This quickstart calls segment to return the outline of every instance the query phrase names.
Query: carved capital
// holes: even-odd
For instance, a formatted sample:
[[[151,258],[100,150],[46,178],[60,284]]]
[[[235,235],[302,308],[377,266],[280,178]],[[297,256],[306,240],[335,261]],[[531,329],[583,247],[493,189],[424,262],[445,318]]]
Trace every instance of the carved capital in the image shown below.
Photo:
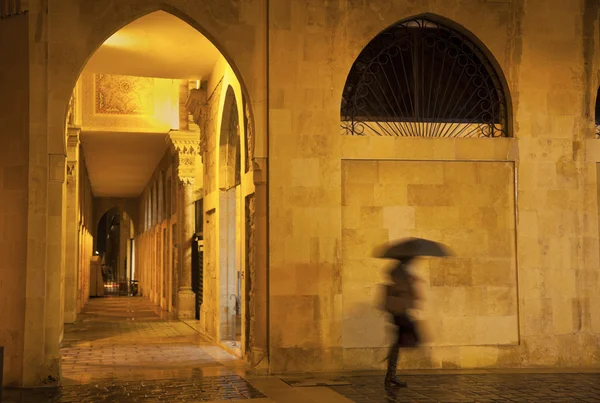
[[[182,184],[187,185],[192,185],[194,182],[196,174],[196,159],[198,156],[200,150],[199,137],[199,133],[195,131],[171,131],[167,137],[172,153],[176,157],[177,169],[177,175]]]

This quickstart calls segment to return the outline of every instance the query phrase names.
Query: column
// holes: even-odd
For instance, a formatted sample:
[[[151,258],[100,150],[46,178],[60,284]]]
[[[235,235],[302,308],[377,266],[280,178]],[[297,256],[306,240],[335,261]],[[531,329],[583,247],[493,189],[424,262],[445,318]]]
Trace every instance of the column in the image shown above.
[[[45,361],[43,365],[44,376],[50,384],[60,381],[60,340],[63,329],[63,302],[62,295],[64,291],[63,285],[64,249],[63,234],[66,214],[64,197],[65,193],[66,160],[65,154],[49,154],[48,208],[48,219],[46,231],[47,242],[46,247],[46,298],[44,314],[45,320],[44,340],[45,344]]]
[[[79,281],[78,277],[79,265],[79,213],[78,209],[79,203],[79,184],[78,184],[80,132],[80,128],[69,128],[67,139],[67,166],[66,189],[66,215],[65,270],[65,308],[64,319],[65,323],[74,323],[77,313],[77,301]]]
[[[177,306],[178,318],[183,319],[193,318],[195,313],[195,294],[192,289],[191,278],[192,256],[192,238],[194,234],[194,188],[196,161],[199,154],[199,131],[174,131],[169,134],[168,140],[177,164],[178,189],[177,196],[179,200],[177,205],[182,207],[177,209],[178,246],[179,260],[178,291]]]
[[[255,268],[254,291],[254,317],[252,333],[254,337],[251,341],[250,360],[253,366],[261,364],[264,366],[268,365],[268,280],[268,224],[267,171],[267,158],[254,158],[253,164],[255,191],[255,210],[254,214],[255,230],[254,238],[255,260],[254,264]]]

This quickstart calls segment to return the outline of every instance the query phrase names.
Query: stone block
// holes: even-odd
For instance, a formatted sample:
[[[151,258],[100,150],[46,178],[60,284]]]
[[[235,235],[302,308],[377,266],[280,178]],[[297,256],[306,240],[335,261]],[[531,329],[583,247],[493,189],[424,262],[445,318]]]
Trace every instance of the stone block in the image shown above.
[[[393,184],[378,184],[374,186],[373,193],[373,204],[381,206],[388,206],[407,205],[408,194],[407,190],[408,189],[404,186]]]
[[[495,259],[477,258],[472,260],[472,273],[473,285],[478,286],[513,286],[516,282],[516,271],[514,265],[514,261],[510,259]]]
[[[362,161],[359,163],[348,162],[347,160],[342,166],[343,183],[347,185],[352,184],[364,184],[371,185],[378,182],[378,177],[379,163],[375,161]]]
[[[479,164],[452,163],[442,164],[443,170],[443,184],[459,184],[461,185],[470,183],[474,184],[478,182],[478,178],[482,170],[480,170]],[[490,183],[487,181],[486,185]]]
[[[342,206],[371,206],[375,205],[375,189],[373,184],[347,184],[343,186],[342,199]]]
[[[415,183],[422,183],[434,185],[442,185],[444,182],[444,164],[433,162],[410,162],[388,161],[378,161],[379,182],[382,184],[388,184],[405,185]]]
[[[319,297],[315,296],[289,295],[282,296],[271,296],[271,320],[279,325],[272,329],[272,342],[274,346],[286,348],[317,348],[319,345],[319,337],[318,332],[306,332],[306,329],[313,328],[319,321]]]
[[[383,224],[384,208],[379,206],[365,206],[360,208],[360,228],[368,229],[372,228],[377,229],[385,228]]]
[[[414,206],[415,216],[415,226],[418,228],[441,229],[455,229],[461,227],[460,208],[456,206]]]
[[[453,206],[453,189],[447,186],[441,185],[419,184],[409,184],[407,187],[408,206]]]

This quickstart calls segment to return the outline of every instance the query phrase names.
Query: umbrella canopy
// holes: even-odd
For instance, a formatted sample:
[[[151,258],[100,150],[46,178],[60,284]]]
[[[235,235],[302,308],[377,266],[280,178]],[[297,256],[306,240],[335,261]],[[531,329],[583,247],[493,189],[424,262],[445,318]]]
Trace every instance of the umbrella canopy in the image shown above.
[[[375,256],[381,258],[399,259],[399,260],[411,257],[422,256],[442,257],[451,255],[450,250],[445,246],[437,242],[420,238],[410,238],[385,245],[379,248],[375,252]]]

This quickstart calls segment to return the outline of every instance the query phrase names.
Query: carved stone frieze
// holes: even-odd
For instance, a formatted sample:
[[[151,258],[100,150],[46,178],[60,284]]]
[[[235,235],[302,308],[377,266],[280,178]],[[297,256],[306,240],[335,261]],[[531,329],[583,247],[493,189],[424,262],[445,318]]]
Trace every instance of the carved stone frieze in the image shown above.
[[[178,178],[182,184],[187,185],[193,184],[196,176],[196,159],[200,153],[199,134],[197,131],[173,131],[168,134],[167,140],[170,146],[172,153],[176,157],[177,173]]]

